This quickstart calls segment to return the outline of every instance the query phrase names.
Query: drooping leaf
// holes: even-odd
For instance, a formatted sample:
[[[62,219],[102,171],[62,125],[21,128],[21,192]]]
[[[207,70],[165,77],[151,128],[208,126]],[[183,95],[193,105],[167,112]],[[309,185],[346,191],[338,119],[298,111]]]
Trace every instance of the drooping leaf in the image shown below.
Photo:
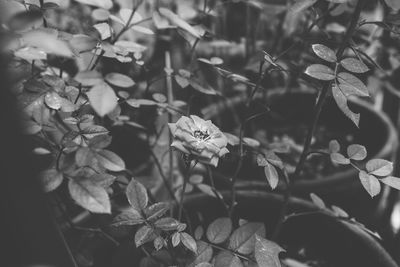
[[[290,12],[295,13],[297,13],[303,11],[307,9],[313,5],[318,1],[316,0],[296,0],[294,4],[290,7]]]
[[[278,245],[274,242],[268,240],[256,234],[255,239],[255,257],[259,267],[281,267],[279,256],[280,253],[286,251],[283,249]]]
[[[165,214],[170,208],[170,204],[166,202],[158,202],[160,203],[156,203],[148,207],[144,210],[147,220],[152,221],[153,221],[159,218]]]
[[[161,229],[165,231],[170,231],[177,230],[181,223],[175,219],[170,217],[164,217],[166,218],[162,218],[156,221],[154,224],[155,227]]]
[[[61,184],[63,180],[63,175],[58,170],[54,168],[50,168],[43,171],[39,173],[39,177],[42,187],[45,192],[50,192],[58,188]]]
[[[131,78],[123,74],[117,73],[109,73],[105,76],[105,80],[111,84],[117,86],[117,87],[126,88],[132,87],[135,83]]]
[[[275,167],[267,162],[266,166],[264,168],[264,172],[268,182],[271,187],[272,191],[273,190],[277,187],[279,180],[279,176],[277,171]]]
[[[346,96],[341,90],[338,86],[334,85],[332,87],[332,93],[333,97],[339,108],[358,128],[360,118],[360,114],[355,113],[349,109],[347,102],[347,98]]]
[[[342,72],[337,75],[338,83],[338,85],[345,96],[347,97],[351,95],[359,96],[363,96],[364,97],[369,96],[369,93],[367,88],[363,82],[355,76],[349,73],[345,72]]]
[[[146,189],[142,184],[134,179],[131,179],[126,189],[126,195],[131,206],[136,210],[140,212],[146,208],[148,204],[148,197]]]
[[[109,197],[106,191],[103,187],[97,185],[87,179],[77,179],[73,180],[69,180],[68,186],[71,197],[75,200],[77,204],[81,205],[84,208],[94,213],[111,213],[111,206]]]
[[[335,79],[335,72],[329,67],[325,65],[319,64],[315,64],[308,66],[306,70],[305,71],[306,74],[314,78],[327,81]]]
[[[92,87],[90,91],[86,93],[89,99],[89,101],[94,110],[99,116],[103,117],[114,110],[118,103],[117,100],[118,99],[114,91],[108,84],[104,83],[99,83]]]
[[[310,193],[310,197],[313,203],[321,209],[325,209],[326,207],[325,203],[324,202],[320,197],[313,193]]]
[[[229,236],[232,230],[232,222],[230,218],[228,218],[222,217],[224,218],[219,218],[213,221],[208,227],[206,233],[207,238],[210,242],[215,244],[219,244],[225,241]]]
[[[111,224],[111,225],[116,227],[124,225],[136,225],[144,223],[145,220],[144,219],[139,212],[134,209],[129,209],[125,211],[116,216],[113,220]]]
[[[235,255],[227,251],[221,251],[215,258],[215,267],[242,267],[244,266],[240,259]]]
[[[135,234],[135,243],[136,247],[139,247],[144,244],[154,239],[155,237],[154,229],[151,227],[147,225],[145,225],[140,228],[139,228]]]
[[[367,156],[367,151],[365,147],[361,145],[357,144],[352,144],[347,147],[347,154],[349,159],[358,160],[362,160],[366,158]]]
[[[180,235],[180,239],[183,245],[190,250],[195,253],[197,253],[197,246],[196,242],[192,236],[184,232],[181,232]]]
[[[253,222],[249,222],[241,226],[234,231],[231,236],[229,240],[229,248],[240,253],[245,254],[249,254],[254,251],[255,241],[255,235],[265,236],[265,229],[264,224],[260,223]]]
[[[372,175],[369,174],[364,171],[360,171],[359,173],[359,177],[362,184],[365,189],[370,195],[372,197],[373,197],[379,194],[381,189],[381,187],[380,183],[378,179]]]
[[[381,181],[381,182],[385,184],[398,190],[400,190],[400,178],[398,177],[392,176],[388,176],[379,180]]]
[[[337,153],[331,153],[330,155],[331,161],[337,164],[344,165],[350,164],[350,160],[340,153],[336,152]]]
[[[341,208],[337,206],[333,205],[332,204],[331,208],[333,212],[334,212],[337,217],[347,218],[349,217],[348,213]]]
[[[391,174],[393,170],[393,163],[389,161],[382,159],[370,159],[366,164],[366,168],[369,173],[370,174],[380,176],[387,176]]]
[[[369,69],[363,62],[356,58],[346,58],[342,60],[341,60],[340,64],[347,70],[354,73],[364,73],[370,70]]]
[[[99,151],[96,156],[96,157],[101,165],[105,168],[111,171],[115,171],[116,172],[125,170],[125,164],[124,162],[118,155],[111,151],[107,150],[103,150]]]
[[[337,58],[335,53],[333,50],[326,46],[321,44],[313,44],[312,47],[313,50],[317,56],[324,60],[332,63],[337,61]]]

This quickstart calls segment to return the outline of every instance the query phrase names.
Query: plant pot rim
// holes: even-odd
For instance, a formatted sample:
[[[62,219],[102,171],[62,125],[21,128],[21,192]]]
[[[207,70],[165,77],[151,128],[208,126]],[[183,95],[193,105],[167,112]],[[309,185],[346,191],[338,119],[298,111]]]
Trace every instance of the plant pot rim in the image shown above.
[[[357,176],[357,170],[350,168],[328,175],[323,179],[300,179],[294,182],[292,186],[292,192],[297,193],[318,192],[327,190],[333,186],[342,185],[353,185],[358,181],[355,179],[350,179]],[[378,120],[380,120],[384,126],[385,142],[378,152],[373,155],[373,158],[388,158],[392,152],[398,147],[398,135],[396,130],[389,117],[384,113],[377,110],[368,102],[359,98],[350,98],[349,101],[354,104],[363,109],[369,113]],[[238,179],[236,183],[236,188],[264,188],[269,186],[266,180]],[[310,95],[315,94],[315,91],[309,90],[301,90],[297,89],[289,92],[283,92],[279,90],[273,90],[269,92],[269,95],[278,95],[283,97],[294,94],[306,94]],[[206,119],[210,119],[217,115],[218,109],[207,107],[203,111]],[[233,97],[229,100],[232,106],[240,105],[244,101],[243,98]],[[258,94],[257,99],[262,98]]]
[[[397,263],[396,263],[388,252],[377,239],[360,228],[346,221],[340,220],[325,213],[321,212],[322,213],[316,213],[316,215],[324,217],[329,220],[345,229],[346,233],[353,236],[353,238],[359,238],[371,250],[376,251],[376,255],[380,255],[381,257],[386,259],[384,266],[398,267]],[[236,194],[237,198],[260,198],[266,201],[273,201],[277,203],[283,203],[285,196],[281,195],[283,194],[269,192],[258,190],[253,190],[237,189]],[[321,209],[312,202],[301,198],[291,196],[289,199],[289,207],[293,205],[301,206],[305,211],[317,211]],[[212,197],[201,192],[199,193],[193,193],[186,196],[184,201],[184,205],[190,205],[190,203],[201,202],[206,198],[215,199]],[[222,196],[229,197],[230,193],[229,191],[221,191]]]

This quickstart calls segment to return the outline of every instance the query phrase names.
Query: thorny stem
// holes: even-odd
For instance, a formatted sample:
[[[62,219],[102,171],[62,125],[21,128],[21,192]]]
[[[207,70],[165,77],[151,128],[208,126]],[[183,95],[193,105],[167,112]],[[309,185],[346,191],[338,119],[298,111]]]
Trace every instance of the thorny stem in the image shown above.
[[[314,134],[322,109],[324,103],[328,95],[329,90],[331,86],[331,81],[325,84],[320,93],[314,111],[314,116],[311,124],[308,130],[306,138],[304,142],[304,147],[294,173],[293,175],[293,179],[297,179],[299,176],[303,168],[308,154],[310,149],[312,138]],[[360,17],[361,10],[365,2],[364,0],[358,0],[358,1],[349,26],[342,43],[338,50],[336,54],[339,61],[348,45],[350,40],[357,26],[359,17]],[[281,228],[288,208],[289,200],[291,195],[290,184],[290,179],[285,193],[284,198],[284,202],[282,206],[282,211],[278,220],[274,236],[278,236]]]

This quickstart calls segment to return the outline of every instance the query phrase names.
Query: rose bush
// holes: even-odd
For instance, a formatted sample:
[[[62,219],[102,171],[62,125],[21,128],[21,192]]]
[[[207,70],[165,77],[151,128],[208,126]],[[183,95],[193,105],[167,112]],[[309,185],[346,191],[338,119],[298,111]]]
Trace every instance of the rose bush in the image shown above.
[[[226,147],[228,142],[227,137],[209,120],[206,121],[195,115],[191,115],[190,117],[183,116],[175,123],[168,123],[169,127],[174,139],[171,145],[173,147],[185,154],[194,156],[196,160],[202,163],[214,166],[218,165],[219,158],[229,152]]]

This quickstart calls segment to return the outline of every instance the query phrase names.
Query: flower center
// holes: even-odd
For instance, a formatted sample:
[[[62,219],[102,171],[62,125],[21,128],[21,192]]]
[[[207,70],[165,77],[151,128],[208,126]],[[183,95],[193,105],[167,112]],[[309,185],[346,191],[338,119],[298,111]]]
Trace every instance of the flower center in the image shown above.
[[[198,139],[203,140],[205,140],[211,136],[208,133],[208,131],[204,132],[199,130],[195,130],[197,131],[194,131],[193,136]]]

